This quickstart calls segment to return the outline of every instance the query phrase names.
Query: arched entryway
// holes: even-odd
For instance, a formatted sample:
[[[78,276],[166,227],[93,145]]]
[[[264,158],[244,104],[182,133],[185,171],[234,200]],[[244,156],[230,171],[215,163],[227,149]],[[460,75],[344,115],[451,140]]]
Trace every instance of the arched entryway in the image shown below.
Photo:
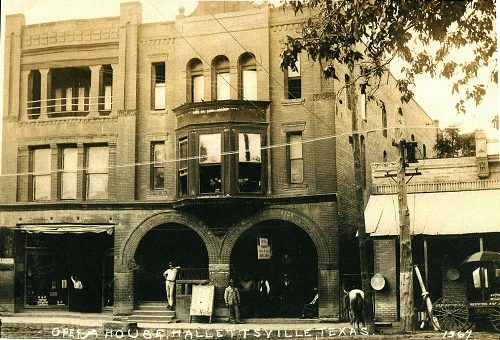
[[[260,222],[243,232],[235,243],[231,253],[231,278],[235,279],[239,285],[242,292],[242,312],[245,317],[298,317],[302,315],[302,307],[314,297],[313,289],[318,287],[318,258],[315,244],[305,230],[290,222],[272,219]],[[260,283],[263,279],[268,281],[269,287],[261,287]],[[254,282],[254,290],[249,289],[252,285],[250,281]],[[285,273],[289,283],[285,284]]]
[[[209,259],[207,249],[205,243],[195,230],[183,225],[174,223],[166,223],[157,226],[148,231],[142,238],[137,247],[134,258],[137,268],[134,272],[134,295],[137,301],[154,301],[165,300],[166,296],[165,291],[165,281],[163,277],[163,273],[167,268],[170,260],[177,266],[181,266],[181,270],[179,274],[179,278],[191,279],[195,276],[204,279],[208,278],[208,269]]]

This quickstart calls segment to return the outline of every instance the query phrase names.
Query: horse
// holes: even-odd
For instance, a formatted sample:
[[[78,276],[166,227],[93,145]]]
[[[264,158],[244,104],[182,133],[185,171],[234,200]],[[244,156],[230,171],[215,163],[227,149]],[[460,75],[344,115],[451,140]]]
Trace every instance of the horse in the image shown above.
[[[354,289],[348,292],[344,291],[345,295],[346,305],[348,302],[349,310],[349,316],[350,322],[353,327],[357,326],[358,331],[360,328],[359,324],[362,323],[363,327],[365,327],[364,308],[364,292],[359,289]]]

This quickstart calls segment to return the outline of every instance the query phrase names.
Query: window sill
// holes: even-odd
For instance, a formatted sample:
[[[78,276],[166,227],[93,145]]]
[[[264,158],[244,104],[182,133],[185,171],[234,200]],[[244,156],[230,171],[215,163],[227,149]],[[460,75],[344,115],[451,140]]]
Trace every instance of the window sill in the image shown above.
[[[281,101],[281,105],[284,106],[302,105],[305,101],[304,97],[299,99],[285,99]]]
[[[308,184],[306,183],[294,184],[286,183],[288,184],[284,184],[283,189],[285,191],[296,191],[307,190],[308,188]]]
[[[168,195],[168,190],[164,189],[153,189],[155,190],[150,190],[147,192],[147,196],[150,197],[164,197]]]
[[[156,110],[152,109],[154,110],[150,110],[150,114],[167,114],[168,112],[168,110],[164,109],[160,109]]]

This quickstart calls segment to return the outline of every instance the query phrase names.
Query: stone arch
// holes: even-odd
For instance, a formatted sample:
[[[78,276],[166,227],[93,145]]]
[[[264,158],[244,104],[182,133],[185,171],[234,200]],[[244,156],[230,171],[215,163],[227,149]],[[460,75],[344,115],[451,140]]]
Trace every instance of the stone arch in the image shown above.
[[[313,220],[294,210],[281,208],[269,208],[244,220],[232,227],[224,239],[221,245],[219,258],[222,263],[229,263],[232,250],[239,237],[246,231],[258,223],[269,220],[280,220],[292,223],[305,231],[309,236],[313,242],[317,251],[318,263],[329,263],[332,259],[326,237],[321,229]]]
[[[205,224],[195,217],[185,213],[176,211],[166,211],[148,217],[139,224],[130,232],[123,245],[121,251],[121,265],[129,268],[132,263],[139,243],[146,233],[160,224],[173,223],[182,225],[192,229],[198,234],[205,244],[208,254],[209,263],[213,263],[216,262],[218,249],[219,249],[219,241],[208,229]]]

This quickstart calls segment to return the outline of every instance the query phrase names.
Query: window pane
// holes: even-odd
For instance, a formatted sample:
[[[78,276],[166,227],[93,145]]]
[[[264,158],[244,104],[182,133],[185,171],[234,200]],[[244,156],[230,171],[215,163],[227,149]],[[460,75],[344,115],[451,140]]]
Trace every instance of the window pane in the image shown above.
[[[261,163],[261,138],[260,134],[249,134],[239,133],[239,162],[256,162]]]
[[[242,84],[243,82],[243,99],[246,100],[257,100],[257,74],[256,70],[243,70],[242,75],[243,79]]]
[[[290,159],[297,159],[302,158],[302,135],[300,134],[291,134],[293,135],[289,135],[289,139],[290,147],[289,146],[290,154]]]
[[[77,149],[75,148],[64,148],[63,151],[63,168],[64,172],[76,172],[77,170]]]
[[[34,153],[34,159],[33,170],[34,174],[45,174],[50,173],[51,169],[51,152],[49,148],[44,148],[46,149],[35,149],[33,153]]]
[[[199,150],[199,164],[221,163],[221,134],[207,134],[205,135],[200,135],[199,139],[200,143]]]
[[[301,159],[291,159],[290,162],[291,169],[290,173],[291,177],[291,183],[302,183],[303,181],[303,160]]]
[[[217,193],[221,192],[221,168],[220,164],[212,165],[200,165],[199,174],[200,172],[200,193]]]
[[[49,175],[46,175],[42,176],[35,176],[34,179],[34,200],[50,200],[51,180],[51,176]]]
[[[297,71],[292,70],[292,68],[290,67],[288,67],[288,77],[291,78],[295,77],[299,77],[301,76],[300,69],[301,68],[300,61],[300,55],[297,55],[297,59],[296,63]]]
[[[153,175],[153,188],[156,189],[163,189],[165,180],[164,179],[164,172],[165,172],[163,167],[157,167],[159,168],[154,168]]]
[[[154,149],[154,162],[156,166],[164,166],[165,162],[165,143],[161,142],[157,142],[159,143],[155,143],[153,147]]]
[[[179,169],[183,169],[187,168],[188,163],[187,156],[188,158],[187,145],[187,140],[183,140],[179,142],[179,160],[180,158],[179,165]]]
[[[199,75],[197,76],[193,76],[192,80],[193,92],[193,102],[199,102],[203,100],[204,100],[204,77],[203,75]]]
[[[90,147],[88,150],[88,161],[87,165],[88,165],[87,171],[90,173],[97,173],[95,172],[104,173],[108,173],[108,168],[109,156],[108,147],[102,146],[104,147]]]
[[[156,110],[165,109],[165,85],[164,83],[162,84],[156,84],[155,87],[155,94],[154,109]]]
[[[90,174],[87,176],[88,180],[87,186],[88,190],[88,195],[86,196],[90,199],[106,199],[108,196],[108,174]]]
[[[217,100],[226,100],[230,99],[230,74],[229,72],[227,73],[221,73],[217,74]]]
[[[61,175],[61,199],[75,199],[77,190],[77,148],[64,148],[62,154],[63,159],[62,162],[62,169],[63,171]]]

